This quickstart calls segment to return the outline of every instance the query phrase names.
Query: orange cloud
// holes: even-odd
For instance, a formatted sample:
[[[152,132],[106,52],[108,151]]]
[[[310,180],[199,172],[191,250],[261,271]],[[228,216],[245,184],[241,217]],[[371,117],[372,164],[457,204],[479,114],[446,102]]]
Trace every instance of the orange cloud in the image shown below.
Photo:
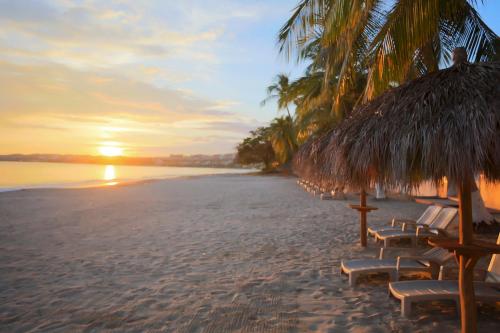
[[[43,152],[48,153],[84,153],[93,154],[101,139],[117,141],[128,147],[139,147],[125,151],[141,155],[147,154],[148,150],[141,151],[141,147],[157,146],[157,142],[162,142],[163,152],[177,151],[180,146],[193,152],[208,151],[219,152],[222,146],[230,152],[237,141],[235,137],[243,137],[249,128],[256,124],[250,119],[246,119],[231,111],[231,107],[239,104],[235,101],[212,101],[198,97],[191,92],[187,93],[177,90],[161,89],[142,82],[128,80],[115,75],[97,74],[73,70],[57,65],[17,65],[0,62],[0,85],[5,88],[0,91],[0,129],[3,143],[0,147],[0,154],[20,152],[25,153]],[[210,149],[200,142],[200,138],[216,138],[218,143]],[[224,122],[220,122],[223,114]]]

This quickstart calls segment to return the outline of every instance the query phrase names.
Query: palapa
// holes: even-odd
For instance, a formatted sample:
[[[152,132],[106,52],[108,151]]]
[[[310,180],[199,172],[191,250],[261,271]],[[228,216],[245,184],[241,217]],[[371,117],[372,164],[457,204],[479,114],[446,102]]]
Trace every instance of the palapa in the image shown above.
[[[335,134],[335,142],[323,151],[333,157],[335,173],[350,185],[364,187],[379,181],[392,186],[415,187],[423,180],[438,182],[444,177],[459,185],[459,205],[460,211],[459,246],[464,250],[475,246],[472,233],[471,187],[475,176],[482,173],[487,181],[500,180],[500,62],[474,64],[466,62],[465,48],[454,50],[454,66],[434,72],[391,89],[368,103],[359,107],[339,127]],[[462,251],[459,256],[460,266],[459,278],[462,328],[462,332],[476,332],[476,309],[473,287],[473,270],[477,257]]]
[[[363,187],[372,185],[376,180],[397,187],[416,187],[424,180],[432,180],[437,183],[444,177],[457,183],[481,173],[485,176],[486,180],[493,181],[500,179],[500,62],[470,64],[464,62],[419,78],[389,90],[372,101],[356,109],[351,116],[339,126],[334,144],[328,146],[323,153],[335,157],[335,173],[342,179],[352,185]]]
[[[323,167],[330,162],[329,160],[323,152],[333,138],[334,136],[334,130],[330,130],[322,135],[311,137],[301,146],[295,155],[293,161],[293,170],[295,174],[304,179],[314,183],[319,186],[325,189],[333,189],[339,186],[332,172],[333,169],[325,168]]]

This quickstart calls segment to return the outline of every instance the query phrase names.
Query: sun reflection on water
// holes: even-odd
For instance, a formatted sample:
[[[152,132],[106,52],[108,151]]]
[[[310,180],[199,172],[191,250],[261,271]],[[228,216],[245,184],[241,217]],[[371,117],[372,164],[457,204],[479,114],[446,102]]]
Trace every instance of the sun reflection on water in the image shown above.
[[[112,165],[106,165],[104,171],[103,179],[107,181],[109,181],[104,184],[110,186],[115,185],[119,182],[114,181],[112,181],[116,179],[116,171],[114,166]]]

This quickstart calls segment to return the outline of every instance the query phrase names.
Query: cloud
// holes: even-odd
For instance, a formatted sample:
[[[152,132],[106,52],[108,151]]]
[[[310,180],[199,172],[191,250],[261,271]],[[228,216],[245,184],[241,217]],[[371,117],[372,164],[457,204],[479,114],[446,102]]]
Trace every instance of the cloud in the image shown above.
[[[60,65],[22,65],[0,62],[0,109],[0,131],[5,134],[6,142],[0,149],[0,153],[17,152],[16,146],[26,150],[30,141],[46,142],[50,150],[71,152],[97,145],[102,138],[110,139],[121,142],[126,146],[141,145],[148,146],[157,141],[169,142],[163,147],[169,147],[176,151],[179,144],[188,148],[193,152],[202,152],[207,149],[204,145],[197,145],[197,138],[217,137],[217,144],[210,149],[215,152],[226,147],[234,147],[235,139],[243,137],[251,127],[255,125],[255,121],[241,116],[229,107],[238,105],[237,101],[213,101],[176,90],[156,87],[140,81],[126,80],[119,76],[73,70]],[[61,142],[54,142],[53,137],[59,137]],[[217,109],[207,107],[218,105]]]
[[[58,114],[66,114],[70,110],[80,115],[84,114],[90,116],[103,114],[103,108],[107,115],[122,116],[140,119],[144,121],[163,121],[170,122],[187,118],[195,114],[203,114],[204,105],[212,105],[211,101],[186,96],[181,92],[168,89],[161,89],[143,82],[128,80],[116,75],[105,75],[89,72],[78,71],[55,65],[36,66],[32,65],[15,65],[7,63],[0,63],[0,83],[4,88],[1,92],[0,106],[1,112],[24,112],[29,109],[31,113]]]
[[[225,23],[234,18],[242,19],[254,17],[254,10],[250,10],[248,5],[236,5],[231,2],[192,2],[166,3],[162,1],[155,1],[139,5],[134,1],[122,1],[119,5],[112,2],[92,2],[84,1],[76,3],[63,1],[9,1],[1,0],[0,7],[0,45],[3,49],[2,56],[27,61],[46,61],[55,62],[76,68],[107,68],[119,65],[137,63],[148,59],[155,60],[174,59],[178,61],[195,61],[211,64],[218,64],[217,42],[225,32]]]
[[[223,110],[233,108],[241,104],[240,102],[231,100],[218,100],[220,101],[216,101],[215,104],[205,107],[205,110]]]
[[[228,120],[219,121],[217,120],[209,120],[199,121],[195,120],[179,121],[174,123],[172,127],[179,129],[202,130],[209,130],[212,132],[214,131],[220,133],[232,133],[233,137],[236,134],[240,138],[244,135],[255,128],[263,125],[264,124],[253,119],[249,119],[239,118],[234,116],[232,121],[231,118]]]
[[[121,142],[138,154],[145,154],[140,147],[155,147],[155,152],[218,152],[231,151],[237,141],[258,123],[248,116],[250,107],[239,102],[247,99],[246,87],[239,82],[231,85],[227,70],[240,71],[241,64],[257,66],[255,58],[240,39],[246,26],[260,22],[263,17],[276,15],[273,8],[284,5],[266,1],[205,0],[166,1],[161,0],[143,1],[130,0],[110,1],[81,0],[0,0],[0,130],[2,134],[1,152],[75,152],[93,153],[92,148],[103,138]]]
[[[262,123],[254,120],[252,121],[238,121],[240,122],[232,121],[224,121],[206,122],[206,128],[219,131],[224,131],[236,133],[241,134],[248,134],[249,131],[253,130],[258,127],[265,125]]]

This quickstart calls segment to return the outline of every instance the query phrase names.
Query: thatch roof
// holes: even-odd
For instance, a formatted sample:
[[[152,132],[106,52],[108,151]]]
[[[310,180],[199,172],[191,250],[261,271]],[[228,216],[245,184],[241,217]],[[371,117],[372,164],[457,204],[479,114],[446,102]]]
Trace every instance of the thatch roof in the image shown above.
[[[329,164],[329,157],[323,153],[324,149],[327,147],[334,136],[334,131],[331,130],[321,135],[311,137],[301,146],[295,155],[293,161],[293,170],[295,174],[302,178],[313,182],[322,187],[331,189],[335,187],[335,179],[331,175],[331,168],[325,168],[325,165]]]
[[[369,103],[361,106],[353,111],[352,115],[341,124],[335,134],[335,140],[322,152],[335,159],[334,166],[330,163],[323,166],[321,171],[324,175],[334,167],[336,174],[350,184],[356,186],[368,186],[377,180],[393,186],[415,186],[422,180],[426,179],[438,182],[445,176],[450,180],[457,181],[482,173],[489,180],[500,180],[500,62],[471,64],[464,62],[408,82],[381,95]]]

